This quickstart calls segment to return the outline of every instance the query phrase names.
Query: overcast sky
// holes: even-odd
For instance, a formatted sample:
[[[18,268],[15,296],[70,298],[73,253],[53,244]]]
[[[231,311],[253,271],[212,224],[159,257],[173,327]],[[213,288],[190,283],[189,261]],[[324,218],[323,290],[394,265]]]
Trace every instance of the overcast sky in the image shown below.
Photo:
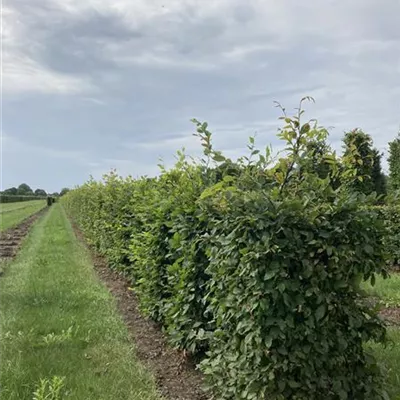
[[[383,150],[396,135],[400,125],[400,0],[162,0],[3,0],[3,189],[23,182],[52,191],[82,183],[91,175],[98,177],[115,167],[122,174],[153,175],[158,172],[157,164],[160,156],[170,165],[177,149],[185,146],[189,154],[200,154],[191,119],[195,117],[209,122],[217,147],[233,157],[244,153],[248,135],[256,133],[261,146],[271,142],[274,148],[280,148],[276,136],[279,112],[272,104],[276,99],[292,110],[304,94],[314,96],[316,105],[307,105],[307,116],[317,118],[323,126],[332,126],[330,140],[338,150],[344,130],[360,127],[373,136],[376,146]]]

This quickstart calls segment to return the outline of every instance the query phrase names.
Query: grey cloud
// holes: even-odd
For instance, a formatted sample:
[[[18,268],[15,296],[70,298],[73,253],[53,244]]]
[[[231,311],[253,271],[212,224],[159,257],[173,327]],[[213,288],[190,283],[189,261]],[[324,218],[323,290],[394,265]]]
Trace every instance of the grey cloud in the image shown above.
[[[142,37],[142,33],[129,27],[123,20],[122,16],[117,13],[105,14],[95,10],[90,11],[77,17],[53,6],[48,2],[43,3],[43,9],[33,8],[30,3],[22,2],[25,12],[21,12],[21,17],[31,35],[27,40],[35,46],[25,46],[33,58],[42,64],[58,72],[77,74],[90,74],[98,70],[104,70],[116,67],[115,63],[104,55],[104,45],[110,42],[126,42],[133,41]]]

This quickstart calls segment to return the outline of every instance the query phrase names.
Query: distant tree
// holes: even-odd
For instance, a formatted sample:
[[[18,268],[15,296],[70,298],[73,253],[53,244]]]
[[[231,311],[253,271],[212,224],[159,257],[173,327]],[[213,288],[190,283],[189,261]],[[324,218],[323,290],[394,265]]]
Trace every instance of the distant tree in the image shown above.
[[[306,172],[316,174],[319,178],[324,179],[330,174],[331,170],[331,166],[328,161],[326,157],[333,154],[332,150],[326,141],[310,141],[306,146],[307,150],[301,163],[301,169]]]
[[[382,195],[387,195],[387,180],[382,170],[381,164],[381,160],[383,155],[375,148],[373,150],[373,164],[371,174],[371,178],[374,186],[374,190],[377,194]]]
[[[343,165],[345,173],[348,172],[349,184],[353,190],[368,194],[375,192],[379,194],[385,194],[386,190],[385,177],[382,171],[381,164],[381,153],[375,148],[373,148],[373,142],[371,136],[359,129],[355,129],[346,133],[343,140],[344,144]]]
[[[49,194],[49,196],[54,197],[59,197],[60,196],[58,192],[53,192],[55,193]]]
[[[17,190],[17,194],[20,195],[33,195],[33,191],[30,187],[30,186],[24,183],[20,185],[19,186]]]
[[[68,188],[63,188],[60,192],[60,196],[62,196],[69,192],[71,190]]]
[[[13,188],[9,188],[5,190],[4,191],[3,193],[7,195],[17,195],[18,191],[19,190],[15,187],[11,187]]]
[[[48,195],[47,194],[45,190],[41,189],[36,189],[34,193],[37,197],[38,196],[44,197]]]
[[[400,131],[396,139],[389,143],[389,156],[388,160],[389,166],[389,174],[390,188],[395,191],[400,190]]]

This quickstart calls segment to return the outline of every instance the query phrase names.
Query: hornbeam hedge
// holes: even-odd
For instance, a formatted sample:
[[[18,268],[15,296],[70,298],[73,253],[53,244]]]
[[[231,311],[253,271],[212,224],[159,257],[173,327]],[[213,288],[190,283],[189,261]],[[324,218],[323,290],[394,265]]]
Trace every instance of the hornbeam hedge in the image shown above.
[[[11,195],[0,193],[0,203],[10,203],[27,201],[38,200],[43,200],[47,198],[45,196],[41,196],[31,195],[33,196],[27,195],[29,196],[21,195]]]
[[[112,172],[100,182],[92,180],[61,198],[66,210],[96,249],[107,257],[111,267],[123,273],[132,281],[144,314],[163,324],[172,344],[201,356],[200,367],[206,376],[210,388],[217,399],[385,399],[381,374],[372,356],[366,353],[363,344],[370,340],[385,341],[385,330],[381,321],[366,304],[359,288],[361,280],[374,280],[377,274],[385,274],[385,227],[375,206],[376,197],[361,195],[350,190],[354,174],[351,170],[340,168],[340,160],[324,145],[327,135],[326,130],[311,122],[301,123],[302,108],[294,117],[283,116],[284,125],[278,135],[286,144],[286,155],[278,160],[273,158],[269,149],[262,153],[254,147],[254,139],[250,137],[249,154],[234,162],[213,148],[207,124],[196,121],[198,136],[204,149],[205,158],[195,163],[179,152],[179,161],[172,170],[162,169],[159,178],[125,179]],[[315,171],[324,170],[323,177]],[[326,150],[316,153],[315,148]]]
[[[382,208],[382,214],[387,227],[387,234],[385,242],[387,248],[390,255],[389,261],[390,265],[399,270],[400,264],[400,209],[399,200],[398,198]]]

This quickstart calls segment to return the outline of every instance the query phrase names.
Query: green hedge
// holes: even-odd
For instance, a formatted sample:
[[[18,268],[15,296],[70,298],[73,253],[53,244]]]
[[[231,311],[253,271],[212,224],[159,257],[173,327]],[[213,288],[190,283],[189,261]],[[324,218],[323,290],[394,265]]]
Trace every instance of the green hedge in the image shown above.
[[[19,202],[37,200],[41,200],[46,199],[45,197],[35,196],[26,196],[14,195],[10,195],[0,194],[0,203],[8,203]]]
[[[386,225],[388,230],[385,242],[390,256],[390,262],[393,267],[400,268],[400,205],[394,204],[390,204],[383,207],[382,211]]]
[[[387,265],[389,270],[400,268],[400,207],[394,199],[389,199],[386,205],[375,205],[366,208],[378,213],[379,217],[383,222],[385,227],[384,244],[386,252],[386,257]]]
[[[206,124],[197,126],[208,158],[199,164],[188,163],[182,155],[174,169],[162,172],[159,178],[123,179],[112,172],[101,182],[91,181],[65,195],[61,200],[69,214],[81,228],[92,245],[109,259],[110,266],[123,273],[132,281],[144,314],[162,323],[172,344],[202,356],[201,368],[215,397],[219,399],[383,399],[382,379],[374,360],[364,349],[363,344],[370,340],[384,341],[385,331],[382,323],[364,303],[358,285],[363,278],[373,281],[376,274],[385,274],[385,227],[378,209],[366,208],[375,198],[352,193],[344,186],[334,190],[329,177],[322,179],[297,167],[307,156],[305,134],[310,139],[323,137],[320,129],[300,125],[287,135],[289,143],[295,137],[292,153],[273,167],[267,166],[268,151],[254,163],[240,160],[235,164],[211,148]],[[325,158],[333,165],[336,161],[331,153]],[[250,146],[253,155],[259,154]],[[281,138],[289,128],[285,126]]]
[[[382,334],[380,324],[367,309],[359,304],[358,275],[369,278],[382,262],[382,238],[377,215],[357,209],[357,205],[351,201],[315,206],[293,199],[269,203],[266,208],[261,193],[248,200],[248,192],[235,197],[235,206],[221,219],[216,217],[210,238],[208,275],[212,276],[209,285],[210,310],[218,324],[211,337],[211,351],[202,365],[221,398],[234,398],[238,394],[252,394],[258,399],[270,398],[295,399],[346,398],[353,399],[380,398],[369,388],[368,363],[361,345],[362,340]]]

